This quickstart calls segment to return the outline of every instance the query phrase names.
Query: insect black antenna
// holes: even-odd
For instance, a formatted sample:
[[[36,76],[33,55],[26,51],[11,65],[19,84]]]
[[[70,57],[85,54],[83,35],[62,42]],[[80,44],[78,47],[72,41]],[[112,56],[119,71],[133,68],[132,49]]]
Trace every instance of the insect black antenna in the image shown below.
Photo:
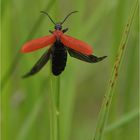
[[[61,25],[65,22],[68,17],[74,13],[78,12],[79,11],[74,11],[70,13],[64,18],[64,19],[61,23]]]
[[[46,15],[47,15],[54,25],[56,25],[56,24],[47,12],[43,11],[39,11],[42,13]]]

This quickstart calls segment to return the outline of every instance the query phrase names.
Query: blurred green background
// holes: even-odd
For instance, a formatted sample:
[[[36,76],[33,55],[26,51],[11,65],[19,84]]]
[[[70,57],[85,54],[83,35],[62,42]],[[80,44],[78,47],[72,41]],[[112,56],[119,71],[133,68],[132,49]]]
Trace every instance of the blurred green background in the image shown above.
[[[90,140],[94,134],[99,112],[104,95],[106,93],[112,69],[125,25],[126,25],[131,9],[135,2],[131,0],[68,0],[23,0],[2,0],[1,27],[1,77],[2,81],[1,104],[1,108],[2,112],[1,116],[2,132],[1,130],[2,140],[49,140],[50,136],[49,121],[49,106],[50,80],[50,67],[49,63],[36,75],[28,79],[22,79],[21,76],[27,72],[34,64],[46,49],[45,48],[33,53],[23,55],[19,51],[23,44],[29,40],[47,35],[49,30],[54,29],[53,25],[46,16],[40,14],[41,9],[47,12],[52,16],[55,21],[61,21],[70,11],[78,10],[79,12],[69,18],[63,26],[69,28],[68,34],[74,37],[82,40],[92,45],[94,49],[94,54],[98,56],[109,56],[103,61],[96,64],[90,64],[80,61],[69,56],[66,68],[60,78],[61,103],[60,107],[61,113],[61,127],[60,132],[61,136],[61,140]],[[137,10],[127,44],[127,48],[120,71],[111,106],[106,130],[104,134],[104,140],[138,140],[138,115],[137,111],[138,107],[138,92],[139,88],[138,81],[139,72],[138,63],[139,50],[138,45],[138,28],[139,30],[138,10]],[[114,123],[119,124],[115,127],[111,127]]]

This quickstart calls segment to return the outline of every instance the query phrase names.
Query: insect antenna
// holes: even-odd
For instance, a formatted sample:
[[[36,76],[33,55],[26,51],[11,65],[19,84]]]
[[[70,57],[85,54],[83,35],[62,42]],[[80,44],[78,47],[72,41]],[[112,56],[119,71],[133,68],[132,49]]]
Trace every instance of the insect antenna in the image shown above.
[[[47,15],[54,25],[56,25],[56,24],[47,12],[43,11],[39,11],[42,13],[46,15]]]
[[[72,11],[74,12],[69,13],[64,19],[61,23],[61,26],[66,20],[66,19],[74,13],[79,12],[77,11]]]

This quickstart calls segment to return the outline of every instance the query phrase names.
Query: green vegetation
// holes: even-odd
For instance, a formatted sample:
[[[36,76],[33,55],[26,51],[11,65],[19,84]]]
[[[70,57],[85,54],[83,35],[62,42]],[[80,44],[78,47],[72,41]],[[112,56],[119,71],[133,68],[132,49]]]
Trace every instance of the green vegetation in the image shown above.
[[[129,0],[106,0],[94,1],[80,0],[74,1],[42,0],[18,1],[2,0],[1,27],[1,112],[2,140],[93,140],[95,137],[95,140],[138,140],[138,95],[139,87],[138,83],[139,71],[138,61],[139,55],[139,25],[138,2]],[[55,21],[60,21],[64,18],[66,14],[77,9],[79,12],[70,17],[63,26],[70,28],[67,33],[92,45],[94,49],[94,54],[98,56],[108,55],[108,57],[102,62],[95,64],[89,64],[70,57],[68,56],[67,66],[64,72],[57,78],[52,75],[49,62],[37,75],[24,80],[20,77],[29,70],[47,48],[28,54],[21,54],[19,51],[23,44],[29,40],[49,34],[48,30],[53,29],[53,25],[46,16],[40,14],[41,9],[47,12],[52,16]],[[118,68],[116,76],[116,66],[115,72],[111,72],[115,63]],[[109,82],[111,77],[111,84]]]

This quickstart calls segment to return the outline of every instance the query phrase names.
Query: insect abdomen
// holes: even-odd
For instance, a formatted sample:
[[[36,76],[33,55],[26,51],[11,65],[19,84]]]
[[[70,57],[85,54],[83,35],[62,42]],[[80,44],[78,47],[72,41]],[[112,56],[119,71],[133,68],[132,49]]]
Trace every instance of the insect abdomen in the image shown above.
[[[63,44],[59,41],[56,41],[52,47],[52,73],[57,76],[58,75],[65,69],[67,58],[67,53],[66,49]]]

